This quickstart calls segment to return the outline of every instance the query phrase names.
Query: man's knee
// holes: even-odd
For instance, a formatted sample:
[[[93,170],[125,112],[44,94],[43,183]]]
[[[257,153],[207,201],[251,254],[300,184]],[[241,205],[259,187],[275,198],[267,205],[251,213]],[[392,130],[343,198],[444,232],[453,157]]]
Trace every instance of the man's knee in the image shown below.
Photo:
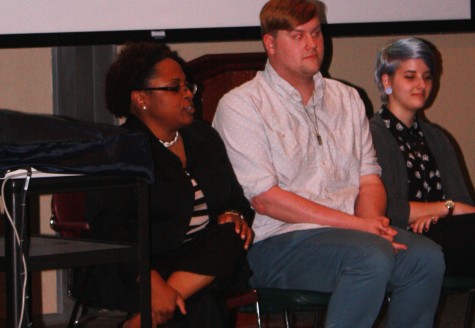
[[[364,248],[360,257],[361,265],[365,266],[367,270],[370,270],[379,275],[385,276],[389,279],[394,269],[395,263],[394,249],[391,244],[384,239],[376,236],[373,240],[364,244]]]

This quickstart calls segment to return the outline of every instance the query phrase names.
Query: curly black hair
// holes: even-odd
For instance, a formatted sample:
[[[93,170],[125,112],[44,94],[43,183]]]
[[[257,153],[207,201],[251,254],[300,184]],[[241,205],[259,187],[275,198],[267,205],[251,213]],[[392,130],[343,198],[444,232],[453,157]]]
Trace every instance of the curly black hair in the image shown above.
[[[172,52],[168,46],[163,44],[143,41],[144,42],[128,42],[111,65],[106,76],[105,95],[107,108],[115,117],[127,117],[131,115],[131,101],[130,96],[132,91],[146,86],[153,73],[153,68],[155,64],[166,58],[172,58],[177,60],[176,52]]]

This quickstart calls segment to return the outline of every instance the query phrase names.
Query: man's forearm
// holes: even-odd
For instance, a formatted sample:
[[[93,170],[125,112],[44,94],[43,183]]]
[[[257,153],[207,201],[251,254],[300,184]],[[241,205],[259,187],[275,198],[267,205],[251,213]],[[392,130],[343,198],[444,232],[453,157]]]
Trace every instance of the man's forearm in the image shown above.
[[[380,179],[378,175],[367,175],[361,177],[360,184],[360,191],[355,204],[355,215],[362,217],[370,217],[385,216],[386,211],[387,199],[385,188]]]
[[[276,185],[265,192],[257,196],[252,199],[252,204],[256,212],[273,218],[279,220],[290,223],[312,223],[342,228],[354,228],[354,222],[355,217],[346,213],[323,206],[296,194],[282,189]]]

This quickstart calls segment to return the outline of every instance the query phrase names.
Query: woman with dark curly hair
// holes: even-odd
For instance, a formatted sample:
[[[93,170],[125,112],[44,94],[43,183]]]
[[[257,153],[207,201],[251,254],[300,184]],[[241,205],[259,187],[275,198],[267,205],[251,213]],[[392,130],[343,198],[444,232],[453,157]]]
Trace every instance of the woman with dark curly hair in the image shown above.
[[[155,170],[155,181],[151,188],[151,237],[152,241],[151,258],[152,321],[154,325],[166,324],[170,327],[228,327],[227,313],[221,291],[235,285],[237,277],[246,267],[246,252],[253,240],[253,232],[250,227],[254,214],[236,179],[222,142],[215,130],[208,125],[193,119],[194,107],[192,99],[197,87],[188,82],[179,60],[166,46],[150,42],[128,43],[108,70],[106,81],[106,98],[108,110],[117,117],[126,117],[125,128],[146,133],[150,138]],[[136,215],[132,211],[136,199],[132,193],[123,192],[97,193],[89,196],[87,213],[93,236],[118,240],[129,241],[136,237]],[[108,307],[123,309],[131,314],[122,327],[140,327],[140,319],[136,298],[140,280],[134,267],[123,265],[117,270],[110,270],[108,275],[94,274],[102,282],[96,285],[95,295],[101,295]],[[243,281],[248,281],[245,274]]]

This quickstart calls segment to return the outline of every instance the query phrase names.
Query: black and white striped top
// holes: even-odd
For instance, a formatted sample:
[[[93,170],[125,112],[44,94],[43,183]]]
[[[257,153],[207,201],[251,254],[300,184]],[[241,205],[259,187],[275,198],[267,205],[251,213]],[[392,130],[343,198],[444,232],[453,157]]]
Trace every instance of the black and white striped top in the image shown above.
[[[198,232],[202,230],[208,225],[209,221],[209,215],[207,206],[205,198],[203,193],[196,181],[189,173],[185,171],[191,182],[193,186],[194,192],[194,198],[195,198],[193,211],[189,226],[186,235],[184,242],[191,240]]]

